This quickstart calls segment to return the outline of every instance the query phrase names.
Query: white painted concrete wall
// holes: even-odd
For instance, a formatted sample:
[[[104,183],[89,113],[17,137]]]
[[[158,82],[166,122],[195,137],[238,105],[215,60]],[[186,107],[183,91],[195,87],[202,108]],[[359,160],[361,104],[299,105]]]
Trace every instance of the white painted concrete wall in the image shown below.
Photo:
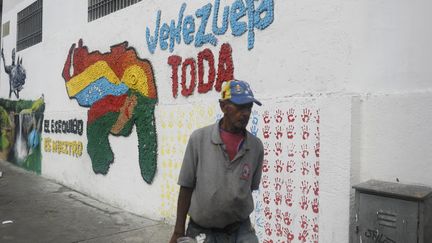
[[[281,109],[287,112],[289,107],[315,107],[320,110],[321,154],[319,233],[320,242],[347,242],[351,185],[370,179],[376,179],[432,186],[429,176],[432,166],[430,144],[432,111],[429,107],[432,97],[431,71],[430,67],[432,30],[428,25],[432,18],[428,12],[432,3],[426,0],[402,1],[308,0],[275,0],[274,22],[267,29],[255,31],[255,46],[249,51],[247,47],[247,33],[239,37],[232,36],[229,29],[225,35],[219,36],[217,46],[206,45],[199,48],[182,43],[176,45],[173,53],[157,48],[153,55],[148,50],[145,35],[146,26],[154,30],[157,10],[162,10],[161,23],[177,20],[182,1],[144,1],[94,21],[87,23],[87,0],[44,0],[43,42],[19,52],[27,72],[27,82],[21,96],[26,99],[37,99],[43,92],[46,102],[45,119],[86,119],[87,110],[68,98],[61,73],[70,46],[82,38],[89,51],[108,52],[110,46],[126,41],[135,49],[140,57],[148,59],[153,65],[159,99],[156,114],[159,147],[158,170],[153,184],[149,185],[142,180],[138,167],[138,154],[132,148],[137,148],[137,139],[135,131],[130,137],[111,137],[110,141],[116,158],[107,175],[94,175],[91,166],[91,161],[85,150],[80,159],[43,152],[42,174],[99,199],[142,215],[172,222],[176,199],[176,174],[185,144],[178,141],[171,142],[169,134],[181,133],[185,137],[195,128],[215,121],[219,113],[216,101],[220,94],[213,90],[205,94],[194,92],[193,96],[173,98],[171,91],[171,69],[166,61],[171,54],[196,58],[199,51],[209,47],[217,59],[221,44],[227,42],[232,46],[235,77],[249,81],[260,100],[272,105],[263,109]],[[16,44],[16,13],[33,2],[25,0],[20,2],[4,0],[3,23],[10,21],[10,35],[2,39],[7,64],[10,64],[10,53]],[[191,1],[186,1],[185,15],[194,14],[196,10],[213,1]],[[173,129],[168,131],[161,122],[180,121],[179,114],[192,124],[187,129],[174,122]],[[8,92],[7,75],[1,70],[0,95],[7,98]],[[81,141],[86,144],[86,136],[69,135],[65,137],[48,134],[51,138]],[[179,149],[168,155],[161,150],[173,145]],[[235,1],[221,0],[221,7],[230,6]],[[258,136],[262,138],[264,125],[260,119]],[[296,106],[300,98],[305,106]],[[168,161],[173,161],[174,167],[167,166]],[[200,111],[208,115],[199,116]]]

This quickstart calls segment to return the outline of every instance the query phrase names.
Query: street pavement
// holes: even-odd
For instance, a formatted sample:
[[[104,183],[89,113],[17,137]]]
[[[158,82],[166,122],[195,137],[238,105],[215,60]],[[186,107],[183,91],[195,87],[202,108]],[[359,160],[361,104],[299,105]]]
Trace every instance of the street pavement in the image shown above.
[[[13,242],[38,243],[67,243],[71,242],[100,243],[112,242],[119,243],[123,242],[138,243],[165,243],[169,240],[173,227],[169,225],[142,217],[111,206],[82,194],[67,187],[24,170],[8,162],[0,160],[0,197],[0,242],[5,243]]]

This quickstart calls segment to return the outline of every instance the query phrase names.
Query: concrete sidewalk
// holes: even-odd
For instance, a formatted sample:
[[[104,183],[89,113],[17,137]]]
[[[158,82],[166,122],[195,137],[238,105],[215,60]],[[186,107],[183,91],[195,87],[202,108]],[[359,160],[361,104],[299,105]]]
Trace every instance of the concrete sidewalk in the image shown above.
[[[39,243],[56,242],[84,242],[88,243],[107,242],[130,242],[165,243],[169,240],[173,226],[141,217],[110,206],[73,190],[17,167],[8,162],[0,161],[0,170],[4,174],[0,178],[0,242],[35,242]]]

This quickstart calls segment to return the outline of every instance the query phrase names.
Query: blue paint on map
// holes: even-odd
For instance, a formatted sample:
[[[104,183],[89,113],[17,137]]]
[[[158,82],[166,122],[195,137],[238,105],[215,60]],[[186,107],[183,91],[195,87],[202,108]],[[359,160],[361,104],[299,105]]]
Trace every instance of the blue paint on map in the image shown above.
[[[120,85],[116,85],[110,82],[104,77],[103,77],[89,85],[84,89],[78,93],[75,97],[79,104],[80,105],[85,107],[89,107],[99,100],[103,98],[108,95],[118,96],[126,93],[130,89],[123,83],[118,84]]]

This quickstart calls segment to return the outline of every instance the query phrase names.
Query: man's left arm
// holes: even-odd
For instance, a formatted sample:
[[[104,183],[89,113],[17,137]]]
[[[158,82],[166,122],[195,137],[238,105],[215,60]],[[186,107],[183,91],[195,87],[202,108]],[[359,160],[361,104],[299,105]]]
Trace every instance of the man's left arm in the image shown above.
[[[258,156],[257,166],[254,172],[251,185],[251,190],[258,190],[259,188],[260,183],[261,179],[263,162],[264,152],[263,146],[261,142],[260,143],[260,147],[258,150],[259,155]]]

